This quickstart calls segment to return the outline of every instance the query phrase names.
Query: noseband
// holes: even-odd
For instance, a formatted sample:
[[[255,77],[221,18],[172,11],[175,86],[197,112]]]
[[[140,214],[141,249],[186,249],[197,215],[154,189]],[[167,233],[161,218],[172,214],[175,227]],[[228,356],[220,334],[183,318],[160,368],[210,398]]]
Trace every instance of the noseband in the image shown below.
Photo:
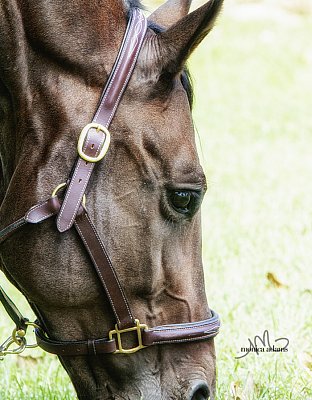
[[[109,126],[113,118],[121,98],[131,76],[147,30],[147,21],[139,9],[133,9],[124,38],[112,71],[104,88],[95,114],[91,123],[85,126],[80,135],[77,148],[78,157],[73,167],[72,172],[67,182],[58,186],[53,192],[51,197],[31,207],[25,215],[0,231],[0,244],[25,224],[35,224],[40,223],[56,215],[58,232],[65,232],[74,225],[90,258],[103,288],[108,298],[117,323],[105,338],[71,341],[63,341],[53,340],[38,323],[31,323],[22,316],[0,286],[0,300],[16,325],[12,335],[0,348],[0,357],[6,354],[20,352],[14,350],[10,352],[9,347],[14,343],[20,346],[17,350],[32,346],[27,345],[25,337],[28,326],[34,326],[37,343],[43,350],[62,356],[94,355],[109,353],[133,353],[145,347],[160,344],[193,342],[212,338],[218,334],[220,325],[219,317],[215,312],[211,311],[212,316],[208,319],[195,322],[163,325],[149,328],[134,317],[128,301],[119,281],[118,277],[101,239],[87,211],[85,201],[85,191],[95,164],[103,158],[109,147],[110,139]],[[123,348],[123,334],[133,331],[136,335],[137,341],[135,348]],[[59,200],[58,193],[64,186],[66,190],[63,201]]]

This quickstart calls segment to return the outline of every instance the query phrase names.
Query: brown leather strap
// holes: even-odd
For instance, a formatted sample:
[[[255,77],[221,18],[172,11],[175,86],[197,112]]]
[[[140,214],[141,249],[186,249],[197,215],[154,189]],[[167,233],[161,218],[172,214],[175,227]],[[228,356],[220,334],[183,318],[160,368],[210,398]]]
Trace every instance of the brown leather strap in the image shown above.
[[[53,196],[51,197],[45,201],[34,206],[26,213],[25,218],[26,222],[30,223],[35,224],[39,223],[49,218],[58,213],[61,205],[57,196]]]
[[[113,311],[117,321],[118,327],[122,329],[132,326],[135,324],[133,315],[132,314],[126,297],[120,283],[111,261],[106,251],[102,241],[86,211],[84,210],[81,214],[77,215],[74,225],[83,242],[88,253],[92,261],[102,285],[104,288],[110,302]]]
[[[162,344],[185,343],[210,339],[218,334],[220,326],[219,316],[211,309],[212,317],[206,320],[191,323],[164,325],[145,330],[142,330],[142,342],[145,347]],[[73,356],[92,355],[112,353],[116,352],[117,348],[115,340],[110,340],[103,338],[94,340],[74,341],[59,341],[49,339],[40,329],[35,330],[38,345],[45,351],[62,356]]]
[[[58,341],[49,339],[40,329],[35,329],[37,343],[44,351],[61,356],[71,356],[88,355],[92,355],[112,353],[116,351],[116,344],[115,340],[101,339],[97,339],[81,341]]]
[[[17,230],[27,223],[32,223],[34,224],[39,223],[58,213],[60,208],[60,203],[57,197],[55,196],[50,198],[45,201],[39,203],[29,209],[24,216],[19,219],[11,224],[0,231],[0,244],[4,241],[10,236]]]
[[[75,221],[75,227],[84,244],[86,249],[89,254],[98,276],[107,295],[118,324],[120,329],[126,328],[135,324],[134,319],[127,300],[111,261],[106,251],[103,243],[93,224],[84,208],[80,206],[78,214]],[[53,196],[47,200],[36,205],[30,208],[24,216],[10,225],[0,232],[0,241],[2,242],[17,230],[27,223],[39,223],[55,215],[59,212],[61,206],[57,196]]]
[[[131,76],[134,67],[147,29],[147,22],[141,10],[135,8],[132,13],[128,25],[121,48],[108,81],[104,89],[96,112],[91,123],[99,124],[105,128],[108,128],[117,108],[123,93]],[[86,161],[83,157],[78,157],[72,176],[70,180],[60,212],[57,219],[57,227],[60,232],[68,230],[73,224],[80,204],[93,170],[95,162]],[[107,134],[99,128],[94,127],[90,124],[90,129],[86,128],[86,134],[83,147],[83,153],[92,158],[97,157],[101,151],[105,141],[108,141]]]
[[[27,223],[39,223],[59,213],[57,223],[58,228],[61,232],[67,230],[74,224],[89,254],[104,289],[108,297],[117,321],[115,329],[109,332],[110,339],[105,338],[73,341],[62,341],[52,340],[39,329],[35,329],[38,343],[44,350],[63,356],[94,355],[105,353],[123,352],[121,335],[126,334],[129,330],[137,332],[139,346],[129,350],[136,351],[144,347],[157,344],[190,342],[212,338],[219,332],[220,322],[218,315],[212,312],[212,317],[203,321],[189,323],[165,325],[147,329],[145,325],[134,319],[124,292],[103,244],[81,201],[94,166],[94,158],[106,148],[109,135],[107,129],[113,117],[122,95],[131,75],[146,32],[146,21],[140,10],[134,9],[119,56],[101,98],[100,103],[91,125],[86,127],[79,145],[79,152],[81,156],[78,160],[68,186],[62,206],[56,195],[32,207],[24,216],[0,231],[0,244],[18,229]],[[6,307],[9,313],[19,321],[19,317],[7,300],[7,296],[2,293],[0,300]],[[117,335],[117,342],[113,339]]]
[[[17,220],[12,223],[1,230],[0,235],[0,243],[1,243],[7,239],[9,237],[16,231],[20,228],[27,223],[24,216]]]
[[[80,206],[78,214],[75,221],[75,227],[84,244],[86,249],[89,254],[98,276],[107,295],[118,324],[119,328],[122,329],[135,325],[134,319],[127,300],[111,261],[106,251],[103,243],[93,224],[84,208]],[[36,205],[30,208],[23,218],[21,218],[1,231],[0,232],[0,241],[3,241],[18,229],[27,223],[39,223],[55,215],[59,212],[61,205],[56,195],[47,200]]]
[[[85,209],[80,207],[79,212],[76,218],[75,226],[92,260],[98,275],[108,296],[119,325],[120,330],[124,329],[135,324],[127,299],[121,287],[117,276],[102,242]],[[201,321],[188,323],[164,325],[142,330],[142,342],[143,346],[148,346],[161,344],[184,343],[210,339],[218,334],[220,326],[220,321],[218,315],[211,310],[212,315],[209,319]],[[50,339],[42,330],[37,329],[36,333],[38,345],[45,351],[62,356],[96,355],[116,352],[117,347],[114,339],[110,340],[106,338],[71,341],[59,341]],[[60,208],[60,203],[57,197],[54,196],[45,201],[38,204],[31,208],[24,217],[15,222],[0,232],[0,237],[5,238],[27,223],[39,223],[56,214]]]
[[[159,326],[143,331],[142,337],[143,345],[148,346],[158,344],[163,344],[184,342],[201,340],[205,340],[213,337],[218,334],[220,326],[220,320],[218,314],[211,310],[212,316],[208,319],[191,323],[175,324],[171,324]]]
[[[0,285],[0,301],[3,305],[7,313],[13,321],[15,324],[17,329],[23,329],[26,333],[27,329],[27,325],[28,319],[24,317],[23,316],[10,298],[6,293]]]

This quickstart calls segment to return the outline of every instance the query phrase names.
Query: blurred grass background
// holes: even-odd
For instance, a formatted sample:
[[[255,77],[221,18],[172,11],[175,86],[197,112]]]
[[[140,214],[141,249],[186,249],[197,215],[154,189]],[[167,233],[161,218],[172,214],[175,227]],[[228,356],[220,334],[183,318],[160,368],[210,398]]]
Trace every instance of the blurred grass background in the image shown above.
[[[204,256],[208,297],[211,307],[220,313],[223,321],[222,333],[216,340],[218,363],[218,399],[312,399],[311,371],[312,335],[312,265],[312,189],[311,185],[312,169],[312,91],[311,2],[297,1],[227,1],[217,27],[193,56],[191,62],[197,98],[194,116],[199,133],[203,163],[210,186],[203,208]],[[271,338],[289,337],[289,353],[249,354],[246,358],[235,360],[241,347],[247,347],[249,338],[262,334],[265,329],[269,330]]]
[[[209,189],[202,208],[203,226],[203,250],[209,303],[221,316],[223,324],[221,333],[216,339],[218,366],[218,399],[226,400],[281,399],[312,400],[312,273],[312,186],[312,99],[312,44],[312,2],[308,0],[265,0],[261,1],[227,0],[223,12],[215,29],[193,55],[189,63],[194,82],[196,99],[194,110],[194,118],[198,133],[199,150],[209,185]],[[0,364],[1,387],[0,399],[74,399],[75,395],[67,376],[55,357],[35,350],[22,357],[9,357]],[[251,354],[240,360],[235,359],[241,348],[247,346],[249,338],[262,334],[265,329],[269,330],[272,342],[275,338],[286,336],[290,341],[288,353]],[[0,339],[10,335],[11,325],[1,310],[0,317]],[[11,287],[10,291],[21,308],[28,310],[25,301]],[[162,2],[144,2],[151,9]],[[201,4],[195,0],[194,6]]]

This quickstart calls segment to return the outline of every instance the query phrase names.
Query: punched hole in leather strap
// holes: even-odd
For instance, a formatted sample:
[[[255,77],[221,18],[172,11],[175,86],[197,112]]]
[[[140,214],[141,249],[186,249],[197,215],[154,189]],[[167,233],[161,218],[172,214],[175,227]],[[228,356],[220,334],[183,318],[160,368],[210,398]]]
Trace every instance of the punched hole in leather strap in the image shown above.
[[[109,78],[102,93],[99,104],[91,124],[87,125],[82,132],[82,138],[79,142],[78,147],[79,156],[74,169],[73,173],[66,191],[63,203],[57,219],[57,228],[61,233],[71,228],[74,222],[78,209],[92,173],[94,166],[95,160],[99,161],[99,156],[107,142],[105,132],[109,126],[132,74],[136,61],[144,39],[147,27],[147,23],[146,19],[140,10],[135,8],[131,15],[123,41],[122,45]],[[97,129],[91,126],[98,123],[102,128]]]

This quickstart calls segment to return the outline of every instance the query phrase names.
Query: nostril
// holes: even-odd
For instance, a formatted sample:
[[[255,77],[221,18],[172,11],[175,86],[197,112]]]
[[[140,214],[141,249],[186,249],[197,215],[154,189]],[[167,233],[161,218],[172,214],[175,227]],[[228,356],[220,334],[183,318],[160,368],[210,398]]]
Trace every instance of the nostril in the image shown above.
[[[194,382],[190,390],[188,399],[191,400],[205,400],[209,399],[209,389],[207,384],[203,381],[196,381],[198,382]]]
[[[196,392],[192,397],[192,400],[205,400],[209,399],[207,392],[200,389],[197,391]]]

